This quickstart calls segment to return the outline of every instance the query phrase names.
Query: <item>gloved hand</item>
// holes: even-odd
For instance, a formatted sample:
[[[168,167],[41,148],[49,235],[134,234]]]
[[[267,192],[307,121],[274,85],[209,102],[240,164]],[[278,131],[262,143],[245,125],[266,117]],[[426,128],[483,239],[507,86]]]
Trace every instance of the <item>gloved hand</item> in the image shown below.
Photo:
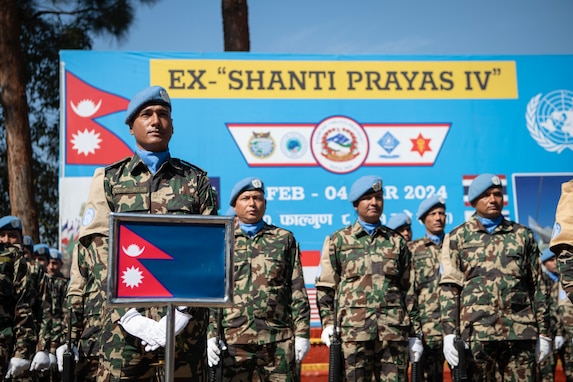
[[[162,331],[158,322],[149,318],[143,316],[134,308],[132,308],[124,314],[118,322],[126,332],[142,340],[142,344],[146,344],[144,346],[157,349],[160,346],[165,346],[165,331]]]
[[[52,353],[49,353],[50,364],[50,368],[56,369],[57,365],[58,364],[56,355]]]
[[[30,365],[30,361],[29,360],[21,359],[23,358],[12,357],[9,362],[8,369],[7,367],[6,379],[10,379],[11,378],[16,377],[25,371],[29,369]]]
[[[68,346],[67,344],[63,344],[56,349],[56,354],[58,369],[59,372],[63,372],[63,359],[64,353],[68,351]],[[73,346],[72,349],[72,353],[73,351],[75,361],[78,362],[79,360],[79,354],[77,346]]]
[[[221,340],[217,340],[217,338],[210,338],[207,342],[207,350],[208,364],[211,368],[216,365],[220,362],[220,355],[222,350],[226,350],[227,348],[226,344]]]
[[[295,361],[300,362],[301,362],[310,349],[310,340],[302,337],[295,337]]]
[[[537,341],[535,350],[536,358],[538,363],[542,362],[551,352],[551,339],[540,335]]]
[[[327,347],[330,347],[331,340],[331,336],[335,335],[334,334],[334,326],[332,325],[326,325],[328,326],[324,327],[321,335],[321,339],[324,344],[326,344]]]
[[[50,368],[50,362],[49,353],[46,351],[38,351],[34,356],[31,363],[30,368],[31,371],[44,371]]]
[[[157,329],[162,332],[155,335],[163,338],[161,341],[158,337],[156,344],[149,344],[144,340],[141,341],[142,345],[145,346],[145,352],[154,351],[161,346],[164,347],[166,343],[167,323],[167,315],[160,319]],[[174,326],[175,336],[177,336],[187,325],[189,321],[192,317],[192,315],[188,313],[182,312],[176,309],[175,312],[175,319]]]
[[[459,362],[459,354],[454,344],[455,334],[449,334],[444,337],[443,342],[443,353],[447,362],[453,367],[457,367]]]
[[[562,336],[556,336],[554,340],[554,348],[555,350],[559,350],[564,344],[564,337]]]
[[[411,362],[417,362],[421,359],[424,349],[423,345],[422,340],[416,337],[410,337],[409,340],[409,350],[410,358]]]

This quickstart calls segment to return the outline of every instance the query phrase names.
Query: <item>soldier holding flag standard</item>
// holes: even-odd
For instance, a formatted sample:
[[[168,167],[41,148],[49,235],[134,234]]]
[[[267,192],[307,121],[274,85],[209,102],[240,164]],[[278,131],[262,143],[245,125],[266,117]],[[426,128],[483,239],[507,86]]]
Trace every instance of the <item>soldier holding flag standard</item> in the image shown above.
[[[144,89],[134,96],[128,106],[125,121],[136,141],[136,148],[133,155],[109,166],[95,171],[80,231],[79,241],[74,250],[70,285],[66,299],[72,315],[72,343],[79,344],[80,368],[76,372],[78,380],[117,381],[149,381],[155,373],[154,364],[161,362],[162,348],[166,343],[165,307],[139,308],[108,308],[106,303],[109,220],[109,212],[126,212],[160,214],[192,214],[217,215],[212,187],[206,172],[193,165],[170,156],[169,145],[173,132],[171,101],[165,89],[156,85]],[[176,381],[202,381],[207,379],[206,356],[206,334],[209,311],[205,308],[175,310],[175,366],[174,375]],[[147,279],[134,280],[135,273],[125,279],[133,289],[144,285]]]

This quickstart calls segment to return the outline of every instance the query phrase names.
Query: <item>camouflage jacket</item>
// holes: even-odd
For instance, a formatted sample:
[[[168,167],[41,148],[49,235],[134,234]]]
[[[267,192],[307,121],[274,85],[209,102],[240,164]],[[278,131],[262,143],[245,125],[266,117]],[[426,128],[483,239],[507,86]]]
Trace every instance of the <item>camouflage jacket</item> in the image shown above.
[[[50,308],[51,314],[50,325],[50,352],[55,354],[56,348],[65,343],[65,314],[64,310],[68,283],[67,279],[63,277],[46,275],[47,286],[51,297],[51,304]]]
[[[334,324],[334,299],[337,298],[337,326],[340,322],[342,339],[352,341],[363,341],[376,339],[394,341],[402,341],[421,331],[417,302],[414,293],[414,271],[411,261],[411,254],[403,237],[394,231],[384,226],[378,227],[370,237],[357,220],[354,224],[337,231],[325,239],[322,251],[319,270],[316,281],[317,295],[317,302],[323,327]]]
[[[547,270],[542,264],[542,280],[546,292],[546,296],[547,306],[549,313],[549,332],[550,338],[554,338],[560,326],[560,316],[558,310],[558,304],[559,282],[554,281],[549,275]]]
[[[19,245],[12,245],[0,244],[0,343],[8,344],[10,349],[13,345],[12,356],[24,359],[30,359],[35,350],[37,338],[34,313],[32,305],[36,298],[36,292],[33,287],[30,273],[28,269],[27,262]]]
[[[47,285],[47,276],[41,264],[34,260],[27,260],[28,271],[30,274],[30,279],[31,287],[36,291],[32,307],[34,313],[35,325],[37,332],[37,338],[36,351],[47,350],[49,352],[50,348],[51,328],[50,324],[51,320],[51,295]]]
[[[86,211],[80,232],[80,238],[74,249],[72,263],[70,284],[67,295],[68,306],[71,308],[74,339],[79,337],[85,354],[96,355],[101,344],[96,341],[101,338],[108,340],[122,336],[121,330],[117,333],[100,333],[103,323],[108,323],[111,331],[112,323],[117,322],[130,307],[106,310],[107,272],[108,254],[109,212],[123,212],[165,214],[193,214],[216,215],[215,203],[210,182],[204,171],[179,159],[171,158],[153,175],[138,156],[134,155],[95,172],[86,206]],[[139,309],[142,314],[157,321],[166,314],[166,307]],[[188,335],[198,326],[204,327],[198,331],[206,332],[206,323],[191,320],[185,331]],[[177,338],[185,339],[186,335],[182,332]],[[204,317],[202,313],[195,317]]]
[[[260,345],[292,338],[296,336],[310,338],[310,306],[305,286],[298,244],[290,231],[265,223],[263,227],[253,238],[249,238],[237,223],[234,234],[235,239],[233,255],[234,269],[233,307],[223,309],[222,325],[225,342],[229,344],[253,344]],[[209,337],[215,337],[217,333],[218,313],[214,308],[210,315]]]
[[[566,293],[562,287],[560,283],[559,284],[557,308],[558,322],[556,335],[564,336],[568,340],[573,339],[573,303],[568,297]]]
[[[444,239],[441,261],[443,269],[440,285],[441,316],[444,334],[453,334],[457,312],[454,295],[461,290],[461,301],[460,324],[463,338],[482,341],[523,340],[535,340],[539,334],[549,337],[549,312],[546,306],[546,291],[542,280],[539,248],[530,229],[514,222],[503,219],[491,234],[486,230],[475,214],[469,220],[452,230]]]
[[[431,346],[441,343],[442,337],[442,329],[440,321],[439,283],[440,275],[440,256],[442,245],[437,245],[426,236],[423,237],[407,244],[412,254],[412,260],[415,274],[414,281],[414,289],[417,299],[422,327],[423,337],[425,343]]]

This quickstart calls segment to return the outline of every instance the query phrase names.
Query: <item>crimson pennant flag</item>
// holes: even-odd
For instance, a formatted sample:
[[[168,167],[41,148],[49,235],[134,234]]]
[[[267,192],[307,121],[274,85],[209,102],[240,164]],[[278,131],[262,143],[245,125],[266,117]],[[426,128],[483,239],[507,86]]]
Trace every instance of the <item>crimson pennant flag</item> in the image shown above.
[[[172,260],[172,257],[124,226],[120,226],[118,249],[119,253],[118,258],[118,266],[117,297],[125,298],[142,297],[174,297],[142,263],[141,260]]]
[[[101,165],[106,165],[131,155],[133,151],[125,142],[110,130],[97,122],[95,119],[121,111],[126,110],[129,100],[111,93],[100,90],[83,81],[66,70],[65,101],[65,110],[66,114],[65,121],[65,152],[66,164]],[[126,125],[121,127],[127,129]]]

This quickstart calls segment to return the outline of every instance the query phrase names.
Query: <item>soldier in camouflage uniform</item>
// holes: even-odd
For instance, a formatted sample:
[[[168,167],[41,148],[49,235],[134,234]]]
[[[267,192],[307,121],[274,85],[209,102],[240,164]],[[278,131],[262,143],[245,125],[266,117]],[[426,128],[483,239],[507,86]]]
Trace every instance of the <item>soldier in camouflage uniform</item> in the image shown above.
[[[335,324],[340,327],[346,379],[350,381],[407,381],[408,353],[413,361],[419,361],[423,351],[418,308],[414,292],[414,272],[411,260],[411,254],[403,237],[387,227],[380,224],[380,217],[383,211],[382,180],[379,176],[364,176],[355,181],[350,190],[349,199],[358,214],[357,222],[335,232],[326,238],[322,251],[319,270],[316,281],[317,301],[323,329],[321,339],[329,347]]]
[[[37,340],[34,315],[32,306],[36,296],[35,290],[32,288],[30,275],[22,247],[17,243],[22,237],[22,225],[20,220],[13,216],[6,216],[0,219],[0,353],[0,378],[8,378],[17,377],[30,368],[30,359],[34,352]]]
[[[386,224],[386,226],[392,229],[400,234],[404,237],[407,242],[411,241],[413,236],[411,224],[411,218],[407,214],[403,213],[399,213],[393,214]]]
[[[266,210],[263,181],[249,177],[238,182],[232,190],[230,203],[236,214],[234,250],[234,307],[218,310],[223,313],[220,320],[216,311],[212,309],[209,328],[208,357],[210,366],[218,365],[222,356],[224,381],[295,381],[295,362],[300,362],[310,348],[310,306],[305,286],[298,244],[290,231],[265,223],[262,219]],[[218,329],[222,329],[223,338],[218,344],[217,337]],[[222,348],[227,350],[221,355]],[[217,328],[220,322],[223,328]]]
[[[108,244],[108,213],[113,212],[126,212],[160,214],[192,214],[215,215],[216,210],[210,181],[205,172],[196,166],[170,156],[169,145],[173,132],[170,99],[164,87],[152,86],[135,95],[129,104],[125,121],[137,141],[134,155],[95,172],[80,230],[79,242],[74,249],[70,284],[67,295],[68,306],[71,310],[74,340],[79,341],[81,356],[88,363],[77,380],[94,379],[93,368],[97,367],[97,381],[150,381],[156,370],[155,365],[162,361],[166,330],[164,317],[167,312],[167,307],[153,307],[136,309],[122,308],[114,309],[106,307]],[[208,322],[208,308],[176,310],[175,381],[202,381],[207,379],[206,354],[206,333]],[[93,362],[99,353],[99,364]]]
[[[556,213],[556,217],[550,244],[550,248],[558,257],[558,271],[561,277],[561,281],[563,289],[571,301],[573,301],[573,179],[562,184],[562,190]]]
[[[502,214],[503,196],[500,177],[490,174],[482,174],[474,179],[469,188],[468,197],[476,212],[468,221],[455,228],[445,237],[441,259],[443,270],[440,282],[441,317],[444,336],[444,356],[452,368],[458,366],[459,354],[454,345],[454,331],[458,308],[455,303],[455,295],[460,295],[461,304],[460,311],[461,335],[469,349],[467,356],[468,374],[473,381],[534,381],[537,363],[546,358],[551,350],[551,340],[549,332],[549,320],[545,290],[541,277],[541,265],[539,261],[539,250],[532,231],[526,227],[505,219]]]
[[[562,346],[556,350],[561,361],[562,368],[567,382],[573,382],[573,304],[565,292],[559,283],[558,302],[557,310],[558,314],[558,321],[557,336],[562,338]]]
[[[412,261],[414,265],[415,276],[414,281],[416,295],[420,312],[420,318],[422,325],[424,348],[422,360],[423,380],[428,381],[442,381],[443,375],[444,358],[442,348],[442,328],[440,322],[439,281],[440,273],[440,255],[442,247],[446,217],[445,211],[446,207],[444,198],[436,195],[423,201],[418,208],[417,217],[425,226],[426,232],[424,237],[409,243],[408,246],[412,254]]]

